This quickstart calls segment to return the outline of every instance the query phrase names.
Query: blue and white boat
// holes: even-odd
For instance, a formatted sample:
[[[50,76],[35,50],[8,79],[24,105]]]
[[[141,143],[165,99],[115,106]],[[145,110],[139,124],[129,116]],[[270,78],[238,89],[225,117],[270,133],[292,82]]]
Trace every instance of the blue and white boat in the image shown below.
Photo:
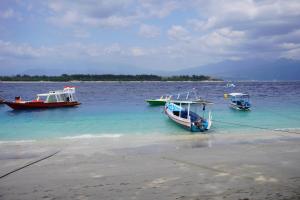
[[[242,111],[250,111],[251,109],[250,96],[249,94],[241,93],[229,93],[228,95],[230,98],[230,102],[229,106],[234,109]]]
[[[236,87],[236,85],[232,83],[227,83],[225,87],[228,88],[232,88]]]
[[[171,120],[189,130],[192,132],[201,132],[209,130],[212,124],[212,118],[211,111],[206,112],[206,107],[211,104],[213,103],[206,101],[202,100],[188,101],[176,101],[169,100],[165,105],[165,113]],[[194,111],[195,110],[199,110],[199,107],[202,111],[203,115],[201,116]],[[193,112],[192,110],[193,107]]]

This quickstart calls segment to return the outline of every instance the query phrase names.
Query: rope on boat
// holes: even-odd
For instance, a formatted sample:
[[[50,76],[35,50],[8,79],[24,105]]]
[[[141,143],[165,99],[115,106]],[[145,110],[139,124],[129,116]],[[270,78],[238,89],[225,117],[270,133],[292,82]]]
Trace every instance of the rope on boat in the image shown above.
[[[30,166],[37,163],[52,157],[60,152],[60,151],[61,150],[57,151],[51,154],[46,156],[47,157],[43,157],[35,161],[33,161],[25,165],[15,169],[5,174],[0,176],[0,180],[1,179],[20,170]]]
[[[286,130],[278,129],[273,129],[265,127],[256,126],[245,124],[238,123],[234,122],[229,122],[217,120],[211,120],[214,122],[226,124],[232,125],[243,126],[253,128],[259,129],[272,131],[279,132],[289,133],[300,134],[299,132],[290,131]]]

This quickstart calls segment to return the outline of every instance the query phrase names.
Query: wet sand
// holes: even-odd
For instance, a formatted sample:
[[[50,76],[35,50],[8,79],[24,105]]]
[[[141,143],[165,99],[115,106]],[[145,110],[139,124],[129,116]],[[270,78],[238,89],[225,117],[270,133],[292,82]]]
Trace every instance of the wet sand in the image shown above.
[[[27,167],[0,179],[0,199],[118,199],[217,199],[300,199],[300,135],[286,133],[282,134],[274,133],[258,132],[254,134],[227,134],[172,136],[126,136],[111,138],[62,139],[31,142],[15,142],[0,143],[0,176],[22,166],[58,151],[56,155]]]

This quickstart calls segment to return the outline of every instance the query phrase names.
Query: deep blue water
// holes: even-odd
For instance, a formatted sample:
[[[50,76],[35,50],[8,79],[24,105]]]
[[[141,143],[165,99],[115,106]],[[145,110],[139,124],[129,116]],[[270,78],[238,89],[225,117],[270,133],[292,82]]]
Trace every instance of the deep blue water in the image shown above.
[[[273,129],[300,129],[300,82],[242,82],[236,83],[237,87],[230,90],[224,87],[226,83],[178,82],[93,82],[90,83],[0,83],[0,95],[9,100],[13,100],[15,96],[20,96],[24,99],[30,100],[35,98],[35,94],[61,89],[67,85],[77,86],[77,96],[82,105],[75,108],[69,108],[42,110],[22,111],[14,111],[5,105],[0,105],[0,140],[12,140],[43,139],[63,137],[67,136],[90,135],[135,134],[192,134],[171,122],[163,113],[161,107],[152,107],[147,105],[145,99],[152,98],[156,98],[164,94],[172,94],[196,88],[201,96],[215,103],[212,108],[214,120],[245,124]],[[225,92],[247,92],[251,95],[251,99],[253,107],[251,112],[242,112],[233,110],[228,107],[228,101],[222,97]],[[256,129],[243,126],[223,124],[215,122],[209,132],[214,133],[242,132],[249,133]]]

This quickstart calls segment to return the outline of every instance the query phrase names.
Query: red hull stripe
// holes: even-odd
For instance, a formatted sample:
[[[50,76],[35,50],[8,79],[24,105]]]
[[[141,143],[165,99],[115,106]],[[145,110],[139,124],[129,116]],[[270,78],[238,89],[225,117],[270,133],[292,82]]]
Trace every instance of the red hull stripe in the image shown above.
[[[5,102],[5,104],[12,108],[16,110],[27,109],[45,108],[51,108],[66,107],[70,107],[80,105],[80,103],[78,102],[57,102],[53,103],[35,102],[18,103],[14,102]]]

